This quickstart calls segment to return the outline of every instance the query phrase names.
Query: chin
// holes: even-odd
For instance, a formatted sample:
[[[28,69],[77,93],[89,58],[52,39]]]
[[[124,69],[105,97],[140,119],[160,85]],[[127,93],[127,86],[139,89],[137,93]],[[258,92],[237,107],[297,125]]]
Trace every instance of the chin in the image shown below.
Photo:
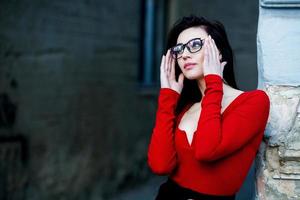
[[[191,73],[187,72],[189,73],[184,73],[185,78],[191,80],[196,80],[203,79],[204,75],[203,77],[203,73]]]

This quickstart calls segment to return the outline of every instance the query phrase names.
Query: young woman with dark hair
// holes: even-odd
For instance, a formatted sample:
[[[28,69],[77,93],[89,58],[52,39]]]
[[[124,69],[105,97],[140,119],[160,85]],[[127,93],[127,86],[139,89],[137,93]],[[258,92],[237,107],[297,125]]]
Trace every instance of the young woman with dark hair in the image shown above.
[[[243,182],[254,159],[262,139],[269,113],[270,102],[265,92],[261,90],[256,90],[244,92],[238,89],[234,78],[233,59],[233,54],[223,25],[216,21],[209,21],[202,17],[191,16],[180,19],[170,31],[167,47],[167,53],[162,58],[160,70],[161,87],[158,100],[158,107],[156,115],[156,120],[148,150],[148,163],[153,172],[160,175],[169,175],[168,182],[161,184],[156,200],[176,200],[190,199],[205,200],[233,200]]]

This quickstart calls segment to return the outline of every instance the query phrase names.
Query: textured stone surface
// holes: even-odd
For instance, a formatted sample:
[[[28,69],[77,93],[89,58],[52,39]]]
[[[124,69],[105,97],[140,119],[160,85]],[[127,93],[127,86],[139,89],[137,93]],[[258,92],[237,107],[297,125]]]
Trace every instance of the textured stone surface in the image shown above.
[[[266,138],[267,144],[261,146],[260,153],[258,158],[259,162],[258,167],[257,181],[258,195],[257,199],[264,200],[273,199],[277,200],[281,199],[292,200],[300,198],[300,138],[300,117],[299,108],[300,88],[296,87],[280,86],[273,86],[267,85],[266,90],[271,102],[271,109],[266,131]]]
[[[296,134],[300,132],[299,125],[296,120],[299,118],[299,114],[298,110],[300,105],[300,87],[276,86],[268,86],[267,84],[266,91],[270,99],[271,105],[270,114],[267,127],[265,134],[268,138],[270,136],[269,145],[275,145],[273,146],[279,145],[285,143],[289,143],[286,141],[291,140],[295,139],[292,137],[300,137]]]
[[[269,95],[271,103],[270,115],[265,134],[266,137],[265,144],[261,146],[260,153],[258,159],[257,187],[258,191],[257,199],[263,200],[274,199],[295,200],[300,198],[300,86],[300,75],[299,64],[300,60],[299,47],[298,43],[300,42],[299,31],[300,8],[294,6],[299,5],[300,1],[293,1],[294,4],[288,4],[288,2],[276,1],[268,1],[268,3],[272,2],[277,7],[260,7],[260,13],[258,27],[257,43],[258,47],[258,66],[259,82],[258,87],[265,90]],[[261,0],[260,3],[265,3],[266,1]]]
[[[260,163],[258,168],[257,181],[257,185],[258,193],[256,199],[259,200],[282,200],[280,199],[289,200],[295,200],[300,198],[299,169],[299,161],[284,161],[279,155],[279,147],[271,147],[264,144],[261,147],[261,157],[259,157]]]

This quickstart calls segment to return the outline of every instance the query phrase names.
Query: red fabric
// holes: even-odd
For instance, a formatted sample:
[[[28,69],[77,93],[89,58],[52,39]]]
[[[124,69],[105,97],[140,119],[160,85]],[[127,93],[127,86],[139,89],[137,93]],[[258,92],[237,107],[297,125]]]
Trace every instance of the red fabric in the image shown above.
[[[223,95],[223,87],[221,77],[215,74],[209,74],[204,77],[206,84],[206,88],[201,105],[202,110],[198,122],[198,127],[194,134],[193,140],[191,146],[188,142],[185,132],[177,128],[180,120],[187,108],[178,116],[175,115],[175,109],[180,95],[172,89],[164,88],[160,90],[156,120],[148,150],[148,163],[153,172],[160,175],[169,175],[171,179],[183,187],[202,193],[214,195],[233,195],[238,191],[242,184],[254,159],[262,139],[269,114],[270,103],[267,94],[261,90],[255,90],[242,93],[221,113],[221,103]]]

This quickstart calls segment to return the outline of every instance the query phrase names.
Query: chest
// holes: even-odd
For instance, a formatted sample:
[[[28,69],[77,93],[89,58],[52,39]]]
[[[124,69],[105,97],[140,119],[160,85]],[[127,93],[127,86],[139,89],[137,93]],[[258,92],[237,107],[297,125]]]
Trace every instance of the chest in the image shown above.
[[[202,109],[201,108],[201,103],[195,103],[187,110],[181,118],[178,125],[178,128],[185,134],[189,144],[191,145],[195,131],[197,130],[198,123]],[[231,99],[226,99],[228,100],[223,100],[221,104],[222,108],[221,109],[221,114],[222,114],[233,100]]]

